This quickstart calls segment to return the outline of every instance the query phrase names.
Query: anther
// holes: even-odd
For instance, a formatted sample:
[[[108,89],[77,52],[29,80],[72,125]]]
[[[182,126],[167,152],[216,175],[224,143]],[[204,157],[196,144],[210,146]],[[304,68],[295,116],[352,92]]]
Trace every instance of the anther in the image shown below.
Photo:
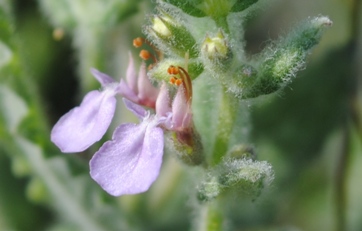
[[[170,65],[167,71],[168,73],[168,74],[172,75],[176,75],[179,74],[179,68],[175,66],[171,65]]]
[[[144,60],[148,60],[151,56],[150,52],[146,50],[141,50],[139,56]]]
[[[133,46],[137,48],[142,46],[143,45],[144,39],[140,38],[142,37],[138,37],[134,39],[133,42]]]
[[[177,79],[175,77],[171,77],[169,81],[170,83],[170,84],[174,85],[175,84]]]
[[[180,86],[182,83],[182,79],[176,79],[175,83],[173,83],[177,86]]]

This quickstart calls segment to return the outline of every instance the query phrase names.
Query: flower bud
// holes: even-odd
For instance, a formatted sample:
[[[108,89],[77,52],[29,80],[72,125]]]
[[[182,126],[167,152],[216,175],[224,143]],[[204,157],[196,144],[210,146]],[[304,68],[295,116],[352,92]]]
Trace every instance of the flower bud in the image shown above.
[[[218,196],[222,191],[223,189],[218,180],[215,176],[211,176],[205,181],[204,181],[198,186],[197,195],[198,200],[202,202],[207,202],[212,200]]]
[[[314,47],[320,40],[322,33],[326,27],[331,26],[332,22],[326,17],[318,17],[307,21],[295,29],[295,31],[291,32],[289,36],[281,40],[274,46],[266,48],[266,50],[263,54],[264,61],[259,65],[259,73],[253,86],[255,95],[253,97],[264,94],[268,94],[274,92],[288,84],[300,69],[304,69],[306,57],[309,53],[310,49]]]
[[[148,27],[147,26],[145,32],[149,37],[151,41],[157,45],[163,52],[168,53],[176,54],[183,58],[188,51],[190,58],[198,57],[197,56],[198,53],[195,47],[196,42],[191,34],[183,24],[181,24],[179,20],[175,20],[172,16],[164,11],[159,10],[159,14],[153,17],[151,21],[152,24]]]
[[[250,159],[255,160],[256,156],[254,149],[250,146],[245,145],[241,144],[240,144],[232,147],[229,151],[227,155],[228,156],[232,158],[239,159]]]
[[[265,184],[270,184],[274,177],[274,173],[270,164],[265,161],[254,161],[250,159],[227,159],[220,168],[219,173],[219,182],[225,187],[233,187],[233,188],[248,192],[250,194],[259,194],[261,190]]]
[[[227,41],[222,31],[221,30],[213,37],[211,37],[207,35],[202,44],[201,51],[204,57],[205,57],[213,61],[219,61],[227,59],[229,59],[231,55],[231,52],[227,43]]]
[[[235,190],[239,193],[249,194],[253,197],[259,196],[264,186],[269,185],[274,178],[274,173],[270,164],[265,161],[256,161],[244,158],[242,159],[229,158],[225,160],[213,169],[207,176],[205,180],[198,186],[198,191],[197,195],[199,200],[202,202],[210,201],[222,193]]]

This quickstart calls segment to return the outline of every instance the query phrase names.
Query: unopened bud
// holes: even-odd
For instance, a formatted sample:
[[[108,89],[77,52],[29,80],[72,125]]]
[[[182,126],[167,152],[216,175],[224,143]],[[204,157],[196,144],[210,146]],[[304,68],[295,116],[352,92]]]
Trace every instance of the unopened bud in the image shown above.
[[[146,28],[145,34],[148,34],[150,40],[158,46],[160,50],[166,53],[170,53],[179,55],[180,57],[184,57],[187,52],[191,58],[197,57],[197,51],[195,47],[196,42],[192,35],[182,23],[176,20],[169,14],[164,11],[160,10],[158,15],[153,17],[151,21],[152,25]]]
[[[254,161],[250,159],[226,159],[220,169],[219,174],[219,181],[224,187],[233,188],[240,190],[247,193],[256,195],[260,194],[261,189],[266,185],[270,184],[274,178],[274,173],[270,164],[265,161]]]
[[[250,195],[255,198],[259,195],[264,187],[265,186],[270,184],[274,178],[274,173],[270,164],[265,161],[256,161],[249,159],[241,158],[243,159],[226,158],[207,175],[205,180],[198,186],[198,191],[197,195],[199,200],[202,202],[210,201],[222,193],[235,190],[239,193]]]
[[[305,60],[311,49],[319,42],[324,29],[332,25],[332,23],[330,19],[326,17],[317,17],[306,21],[299,26],[286,37],[281,39],[276,43],[266,48],[260,57],[262,59],[257,67],[258,71],[253,78],[248,78],[251,80],[242,86],[244,86],[243,92],[243,98],[253,98],[258,96],[272,93],[286,86],[296,75],[298,71],[302,70],[305,66]],[[245,83],[246,78],[242,80]]]
[[[172,33],[166,25],[167,22],[168,24],[172,23],[171,19],[167,16],[163,16],[162,18],[158,16],[155,16],[152,21],[152,30],[160,36],[166,39],[171,37],[172,35]]]
[[[240,145],[236,145],[232,147],[230,151],[229,151],[227,155],[232,158],[239,159],[251,159],[255,160],[256,155],[254,149],[250,146],[245,145],[241,144]]]
[[[198,200],[202,202],[207,202],[212,200],[218,196],[222,191],[223,189],[219,182],[218,181],[217,177],[213,176],[211,176],[206,180],[204,181],[198,186],[197,195]]]
[[[207,56],[210,59],[224,59],[228,58],[230,54],[230,50],[227,44],[227,42],[222,32],[220,31],[219,31],[216,36],[213,37],[207,36],[204,41],[201,48],[202,50],[203,55]]]

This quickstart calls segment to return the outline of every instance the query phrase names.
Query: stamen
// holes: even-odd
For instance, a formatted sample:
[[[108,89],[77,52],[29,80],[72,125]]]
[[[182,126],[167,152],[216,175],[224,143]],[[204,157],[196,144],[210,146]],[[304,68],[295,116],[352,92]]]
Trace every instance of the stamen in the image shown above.
[[[176,86],[180,86],[182,83],[183,82],[182,79],[176,79],[175,84]]]
[[[150,52],[146,50],[141,50],[139,55],[143,60],[147,60],[152,56]]]
[[[152,57],[153,60],[156,64],[158,59],[163,59],[163,53],[158,50],[150,41],[146,39],[141,37],[138,37],[133,40],[133,46],[137,48],[138,48],[146,44],[150,47],[152,51],[155,55],[151,55],[151,52],[147,52],[150,54],[148,58],[146,59],[145,59],[141,56],[142,59],[146,60]],[[143,52],[143,51],[144,50],[140,51]]]
[[[143,45],[144,39],[140,37],[138,37],[134,39],[133,42],[133,46],[137,48],[141,47]]]
[[[175,85],[175,83],[177,79],[175,77],[171,77],[169,81],[170,84]]]
[[[167,69],[168,74],[173,75],[175,75],[179,74],[179,71],[178,67],[171,65],[168,69],[168,71]]]
[[[184,68],[180,67],[178,67],[180,71],[179,75],[182,80],[182,83],[185,89],[185,95],[187,100],[191,100],[192,98],[192,84],[191,79],[188,73]]]
[[[191,100],[192,96],[192,86],[191,79],[187,71],[183,68],[179,66],[176,66],[170,65],[168,69],[167,70],[168,74],[173,75],[169,80],[170,84],[178,86],[183,85],[183,86],[185,90],[185,96],[187,100]]]

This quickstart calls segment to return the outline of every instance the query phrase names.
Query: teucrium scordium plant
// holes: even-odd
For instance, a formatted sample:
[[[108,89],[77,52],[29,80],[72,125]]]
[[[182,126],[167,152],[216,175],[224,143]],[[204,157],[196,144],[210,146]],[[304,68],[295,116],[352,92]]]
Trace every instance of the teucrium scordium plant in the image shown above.
[[[194,227],[201,230],[216,217],[218,224],[214,230],[223,230],[224,218],[220,212],[216,212],[219,198],[228,196],[228,192],[246,193],[256,198],[264,187],[270,184],[274,177],[272,167],[266,161],[258,160],[246,133],[242,132],[248,117],[245,105],[246,100],[280,91],[297,76],[297,72],[305,67],[306,58],[311,49],[319,42],[324,29],[333,23],[326,17],[320,16],[304,21],[286,36],[270,44],[259,54],[250,59],[245,58],[244,41],[234,37],[240,28],[230,26],[231,14],[247,15],[249,8],[256,6],[258,1],[218,1],[212,0],[182,1],[157,1],[157,9],[143,28],[146,37],[134,39],[134,46],[143,48],[139,54],[149,64],[141,63],[140,74],[136,75],[132,57],[124,80],[117,82],[100,72],[93,69],[92,73],[102,85],[102,90],[89,92],[80,105],[63,116],[54,127],[52,133],[52,141],[64,152],[78,152],[84,150],[97,141],[105,134],[115,111],[116,94],[123,97],[126,107],[139,118],[140,124],[123,124],[116,128],[110,141],[105,142],[93,157],[90,163],[91,176],[108,193],[115,196],[140,193],[148,190],[159,174],[164,153],[175,156],[185,164],[191,166],[199,166],[203,175],[196,174],[194,195],[198,200],[203,211],[212,215],[205,215]],[[212,26],[208,28],[202,27],[205,20]],[[204,30],[204,34],[194,32]]]

